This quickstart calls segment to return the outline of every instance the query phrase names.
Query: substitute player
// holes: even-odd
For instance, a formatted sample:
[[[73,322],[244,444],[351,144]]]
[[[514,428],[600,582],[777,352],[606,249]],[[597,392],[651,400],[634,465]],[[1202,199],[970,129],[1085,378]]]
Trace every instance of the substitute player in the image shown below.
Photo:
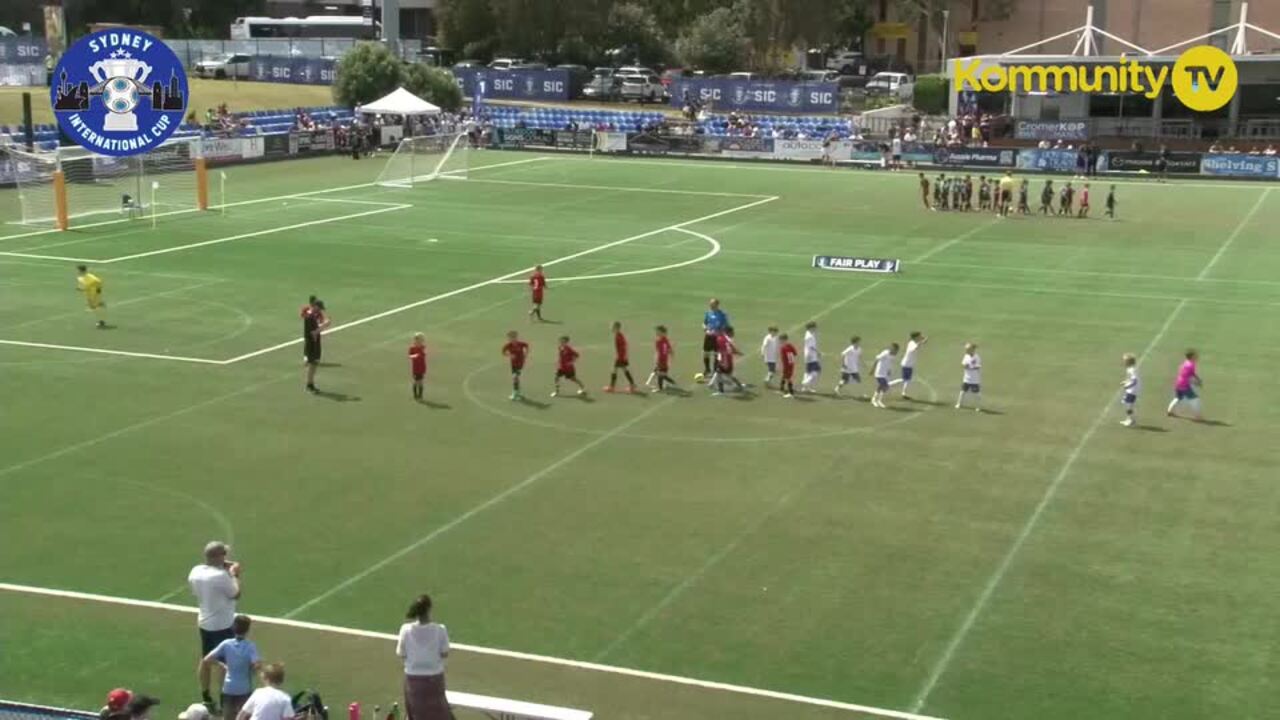
[[[514,401],[523,399],[521,388],[521,377],[524,366],[530,352],[529,344],[519,339],[517,331],[511,330],[506,335],[507,341],[502,348],[502,353],[510,362],[512,386],[512,392],[509,399]]]
[[[703,364],[704,368],[701,377],[695,376],[695,382],[700,382],[711,375],[713,370],[713,363],[717,350],[717,339],[723,329],[729,325],[728,317],[720,308],[720,301],[715,298],[711,298],[708,305],[708,309],[704,314],[703,327],[704,331],[703,350]]]
[[[891,343],[889,347],[881,351],[876,357],[873,372],[876,382],[876,388],[870,400],[871,404],[875,407],[883,409],[887,407],[884,402],[889,393],[890,385],[890,379],[892,372],[893,359],[899,353],[899,344]]]
[[[529,313],[530,318],[535,318],[539,322],[543,321],[542,308],[547,281],[543,270],[543,266],[539,264],[535,266],[534,270],[528,280],[531,293],[531,308]]]
[[[769,387],[775,376],[779,357],[779,329],[775,326],[769,326],[761,343],[760,352],[766,368],[766,375],[763,383],[765,387]]]
[[[101,329],[106,329],[105,312],[106,305],[103,296],[103,281],[97,276],[89,271],[86,265],[78,265],[77,270],[77,291],[84,293],[88,308],[97,318],[96,328]]]
[[[1053,185],[1051,179],[1046,179],[1045,183],[1042,189],[1041,195],[1040,214],[1045,215],[1052,214],[1052,204],[1054,193]]]
[[[560,383],[562,379],[571,381],[578,386],[577,396],[581,397],[586,395],[586,388],[576,376],[576,361],[581,355],[570,345],[570,336],[561,336],[559,340],[557,369],[554,382],[554,389],[550,397],[558,397],[560,393]]]
[[[423,333],[419,332],[414,335],[408,350],[412,380],[412,395],[415,400],[422,400],[424,396],[424,380],[426,372],[427,355]]]
[[[981,412],[981,404],[980,393],[982,361],[977,351],[977,345],[973,343],[966,343],[965,348],[965,353],[962,359],[962,367],[963,371],[962,386],[955,408],[962,409],[967,393],[974,396],[975,411]]]
[[[846,385],[852,383],[861,383],[860,368],[862,353],[859,336],[853,336],[850,340],[850,344],[841,352],[841,379],[834,389],[834,395],[841,395],[842,388]]]
[[[911,399],[908,394],[910,384],[911,384],[920,348],[927,342],[928,338],[921,331],[911,331],[900,364],[902,389],[901,394],[902,399],[907,400]]]
[[[655,363],[653,371],[647,380],[646,385],[653,386],[656,379],[656,387],[651,388],[651,392],[661,392],[668,385],[674,388],[679,388],[670,375],[670,361],[674,354],[674,350],[668,336],[668,331],[665,325],[658,325],[655,329],[656,334],[654,346],[655,350]]]
[[[930,181],[922,171],[919,175],[919,183],[920,187],[922,204],[926,210],[932,210],[933,208],[930,202]]]
[[[609,384],[603,390],[607,393],[614,393],[619,370],[621,370],[629,384],[629,392],[634,395],[637,391],[636,385],[629,369],[628,341],[622,331],[622,324],[616,320],[611,326],[615,347],[615,358]]]
[[[1110,218],[1115,219],[1116,215],[1115,212],[1116,207],[1115,190],[1116,186],[1112,184],[1109,189],[1109,191],[1105,201],[1106,210],[1105,215]]]
[[[795,372],[797,349],[789,340],[787,333],[782,333],[779,337],[780,346],[779,351],[779,357],[781,365],[781,379],[779,385],[779,389],[783,397],[789,399],[794,397],[795,390],[793,381]]]
[[[1166,411],[1168,416],[1175,416],[1175,408],[1184,401],[1191,406],[1196,421],[1203,420],[1198,392],[1198,390],[1202,383],[1198,373],[1198,354],[1196,350],[1190,348],[1185,354],[1185,358],[1178,371],[1175,386],[1175,397],[1169,404]]]
[[[1121,401],[1126,413],[1126,418],[1121,424],[1126,427],[1132,427],[1136,425],[1135,416],[1136,403],[1140,389],[1140,381],[1137,370],[1137,357],[1130,353],[1125,353],[1122,358],[1125,369],[1125,377],[1122,383],[1123,396]]]

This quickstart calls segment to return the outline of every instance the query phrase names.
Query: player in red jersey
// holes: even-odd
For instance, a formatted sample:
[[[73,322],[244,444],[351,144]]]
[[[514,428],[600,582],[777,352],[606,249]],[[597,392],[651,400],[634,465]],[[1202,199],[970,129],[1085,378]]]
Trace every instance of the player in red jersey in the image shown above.
[[[610,378],[609,385],[604,388],[604,392],[611,393],[615,391],[618,373],[620,368],[629,384],[629,392],[635,394],[637,390],[633,377],[630,372],[629,367],[628,345],[626,337],[622,332],[622,324],[616,320],[612,325],[612,332],[614,337],[615,351],[615,357],[613,369]]]
[[[529,312],[530,318],[535,318],[539,321],[543,321],[542,312],[542,306],[544,299],[544,292],[547,285],[547,281],[543,272],[543,268],[540,264],[535,266],[533,273],[528,280],[531,291],[531,299],[532,307]]]
[[[1090,183],[1085,183],[1081,193],[1080,204],[1077,216],[1079,218],[1087,218],[1090,207]]]
[[[523,399],[520,384],[522,371],[530,351],[528,343],[521,341],[516,331],[512,330],[507,333],[507,341],[502,350],[502,354],[509,359],[511,372],[512,385],[513,389],[509,399],[513,401]]]
[[[567,379],[578,385],[577,396],[586,396],[585,386],[576,377],[575,363],[580,354],[569,345],[569,336],[561,336],[559,340],[558,357],[558,364],[554,384],[554,389],[550,397],[559,397],[561,379]]]
[[[427,356],[423,333],[416,333],[408,350],[412,380],[412,392],[414,400],[422,400],[424,396],[424,379],[426,372],[426,366]]]
[[[795,372],[797,349],[789,340],[787,334],[783,333],[778,337],[781,344],[779,353],[782,369],[782,374],[779,388],[784,398],[793,398],[795,392],[793,380]]]
[[[733,342],[734,331],[732,326],[726,326],[716,337],[716,363],[715,372],[708,382],[709,388],[714,383],[715,388],[711,395],[720,396],[724,394],[724,384],[727,379],[736,386],[736,391],[745,391],[745,385],[734,376],[734,357],[743,355]]]
[[[670,361],[674,354],[674,349],[667,335],[668,331],[665,325],[658,325],[655,329],[656,333],[655,344],[655,363],[653,371],[647,380],[646,385],[653,386],[655,379],[657,383],[656,387],[652,387],[651,392],[661,392],[667,385],[679,389],[676,383],[669,375]]]

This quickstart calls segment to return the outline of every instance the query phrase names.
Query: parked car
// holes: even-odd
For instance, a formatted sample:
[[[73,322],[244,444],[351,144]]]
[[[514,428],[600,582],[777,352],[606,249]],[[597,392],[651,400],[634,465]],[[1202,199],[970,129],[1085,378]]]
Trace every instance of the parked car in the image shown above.
[[[914,84],[910,75],[897,72],[878,72],[866,85],[866,92],[870,95],[890,95],[902,99],[910,98],[913,94]]]
[[[540,62],[524,62],[513,65],[509,69],[515,70],[517,69],[521,70],[546,70],[548,66],[544,63]]]
[[[591,76],[583,88],[582,94],[584,98],[607,101],[613,101],[621,98],[621,80],[614,68],[604,67],[598,67],[591,71]]]
[[[243,53],[230,53],[211,60],[203,60],[196,63],[196,76],[204,78],[248,78],[250,74],[250,68],[251,56]]]
[[[463,60],[456,63],[451,67],[455,70],[479,70],[484,69],[487,67],[483,62],[475,60]]]
[[[756,78],[756,74],[751,72],[740,71],[728,74],[730,78],[750,81]]]
[[[833,70],[807,70],[800,74],[800,79],[807,82],[838,82],[841,77],[839,73]]]
[[[642,104],[648,102],[661,102],[665,97],[666,91],[657,74],[647,73],[620,74],[621,84],[621,98],[625,101],[633,100]]]
[[[826,61],[826,68],[837,72],[843,75],[853,74],[865,74],[865,72],[859,73],[859,66],[866,66],[866,59],[862,52],[855,51],[840,51],[832,54]]]
[[[511,69],[515,66],[526,64],[525,60],[518,58],[496,58],[489,64],[488,68],[495,70],[507,70]]]
[[[626,75],[634,74],[657,75],[652,69],[641,66],[622,66],[617,69],[616,73]]]
[[[592,76],[591,71],[586,66],[573,64],[560,64],[554,69],[567,70],[569,79],[570,98],[576,98],[581,96],[586,85],[591,80]]]

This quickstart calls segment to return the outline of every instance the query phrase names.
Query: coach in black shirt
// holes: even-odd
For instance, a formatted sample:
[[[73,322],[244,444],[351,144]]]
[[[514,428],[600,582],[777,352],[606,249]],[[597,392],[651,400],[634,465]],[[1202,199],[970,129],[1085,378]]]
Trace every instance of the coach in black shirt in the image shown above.
[[[317,367],[320,361],[322,352],[321,340],[323,329],[328,326],[328,321],[325,315],[325,304],[313,295],[309,303],[302,309],[303,329],[304,357],[306,376],[306,390],[313,393],[318,392],[314,382]]]

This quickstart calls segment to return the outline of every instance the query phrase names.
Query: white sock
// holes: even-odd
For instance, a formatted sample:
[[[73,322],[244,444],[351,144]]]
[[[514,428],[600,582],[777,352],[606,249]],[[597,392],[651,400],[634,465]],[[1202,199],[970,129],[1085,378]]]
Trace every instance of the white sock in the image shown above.
[[[965,391],[961,391],[957,399],[956,406],[958,407],[962,405],[965,397]]]
[[[903,381],[902,384],[901,394],[904,396],[907,395],[908,389],[911,381]]]

